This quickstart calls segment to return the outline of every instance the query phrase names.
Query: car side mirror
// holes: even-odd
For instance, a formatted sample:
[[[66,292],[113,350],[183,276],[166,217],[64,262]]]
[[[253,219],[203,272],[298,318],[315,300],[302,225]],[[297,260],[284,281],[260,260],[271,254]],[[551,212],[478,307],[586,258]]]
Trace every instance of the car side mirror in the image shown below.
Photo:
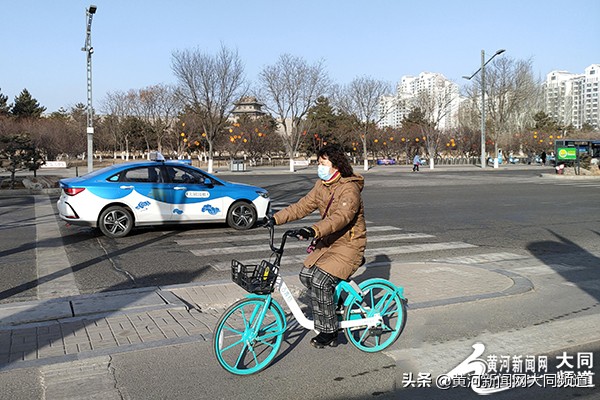
[[[203,182],[204,185],[208,187],[213,187],[214,185],[211,179],[209,178],[205,178]]]

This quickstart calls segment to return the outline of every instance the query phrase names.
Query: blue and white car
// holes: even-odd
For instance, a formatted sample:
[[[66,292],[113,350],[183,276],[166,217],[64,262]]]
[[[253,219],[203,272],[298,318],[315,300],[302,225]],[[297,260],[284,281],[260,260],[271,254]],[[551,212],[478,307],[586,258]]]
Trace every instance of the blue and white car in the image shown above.
[[[119,164],[100,169],[80,177],[63,179],[60,181],[61,195],[57,203],[60,218],[69,224],[96,227],[105,235],[112,238],[124,237],[136,226],[190,223],[217,222],[225,222],[234,229],[241,230],[249,229],[266,216],[270,206],[269,193],[263,188],[224,181],[197,168],[177,161],[144,161]]]

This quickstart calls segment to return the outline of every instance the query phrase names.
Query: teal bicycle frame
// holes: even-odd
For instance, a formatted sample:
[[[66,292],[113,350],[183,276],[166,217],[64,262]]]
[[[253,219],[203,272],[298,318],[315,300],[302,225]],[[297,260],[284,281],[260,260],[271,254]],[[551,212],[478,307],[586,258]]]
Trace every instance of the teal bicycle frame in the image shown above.
[[[282,306],[272,293],[278,290],[298,324],[307,330],[315,330],[315,323],[305,315],[279,272],[280,263],[286,238],[295,236],[296,231],[288,231],[284,234],[279,248],[273,246],[273,229],[271,228],[270,246],[275,255],[275,261],[271,264],[277,274],[268,284],[268,289],[246,289],[256,293],[247,293],[245,298],[232,305],[223,315],[217,324],[213,349],[221,366],[230,372],[239,375],[248,375],[264,369],[274,358],[281,344],[283,335],[288,328],[286,314]],[[371,278],[357,284],[353,281],[340,281],[334,290],[334,301],[339,306],[336,312],[338,316],[338,329],[344,330],[349,342],[362,351],[371,353],[381,351],[394,343],[403,330],[406,322],[406,311],[407,303],[403,289],[382,278]],[[254,274],[262,278],[262,270],[252,270]],[[238,273],[244,269],[237,270],[232,261],[232,275],[235,269]],[[233,279],[245,289],[247,284]],[[340,305],[339,299],[343,299]]]
[[[367,286],[376,283],[386,284],[389,285],[389,281],[379,278],[373,278],[362,282],[360,286],[353,281],[341,281],[336,287],[334,297],[336,303],[343,293],[347,294],[344,304],[345,307],[349,306],[356,301],[361,302],[363,297],[361,287]],[[306,329],[310,330],[314,330],[314,321],[307,318],[303,312],[283,279],[279,276],[275,285],[275,289],[279,291],[288,307],[299,324]],[[382,317],[378,312],[372,316],[364,318],[358,314],[354,314],[358,317],[348,320],[341,320],[338,325],[338,329],[343,329],[357,327],[364,327],[371,328],[376,326],[383,321]],[[272,303],[282,315],[285,315],[284,310],[277,300],[272,297],[272,294],[263,295],[257,294],[247,294],[245,297],[249,299],[261,299],[264,303],[260,314],[257,319],[252,318],[249,320],[257,322],[256,329],[260,327],[266,312]],[[270,336],[276,336],[283,333],[287,328],[287,322],[284,318],[284,325],[282,329],[269,335]],[[405,300],[402,287],[396,287],[394,294]],[[394,297],[390,296],[386,301],[391,302]],[[387,309],[387,304],[383,304],[383,309]]]

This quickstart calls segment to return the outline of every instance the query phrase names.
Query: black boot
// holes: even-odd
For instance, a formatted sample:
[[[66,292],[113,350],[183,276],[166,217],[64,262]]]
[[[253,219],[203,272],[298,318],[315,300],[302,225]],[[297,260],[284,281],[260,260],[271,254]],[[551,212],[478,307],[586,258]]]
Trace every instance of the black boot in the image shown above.
[[[337,345],[338,331],[333,333],[320,333],[310,341],[313,346],[317,348],[323,348],[327,346],[336,347]]]

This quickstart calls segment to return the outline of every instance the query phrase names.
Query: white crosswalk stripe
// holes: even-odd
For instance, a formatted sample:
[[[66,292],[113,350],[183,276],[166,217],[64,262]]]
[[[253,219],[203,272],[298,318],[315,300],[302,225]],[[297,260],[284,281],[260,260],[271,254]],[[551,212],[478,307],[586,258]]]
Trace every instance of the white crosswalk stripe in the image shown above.
[[[255,252],[265,250],[265,244],[258,244],[256,245],[232,246],[228,247],[203,249],[196,249],[190,250],[193,254],[200,257],[205,256],[219,254],[238,254],[242,252]],[[411,239],[428,238],[434,237],[433,235],[413,233],[408,233],[406,234],[402,234],[370,237],[368,240],[369,243],[395,241]],[[306,248],[308,244],[306,241],[294,241],[286,243],[285,250]],[[194,244],[198,244],[203,243],[201,239],[199,239]],[[215,237],[213,243],[218,243]],[[260,237],[264,240],[264,234]],[[188,239],[185,244],[190,242]],[[207,244],[211,242],[203,242]]]
[[[262,233],[229,235],[225,237],[220,236],[216,237],[203,237],[199,236],[191,239],[175,239],[175,242],[180,245],[185,246],[222,243],[223,244],[234,244],[238,250],[237,243],[244,242],[253,242],[260,243],[266,239],[267,231]],[[421,233],[405,233],[403,234],[391,234],[386,236],[387,240],[404,240],[411,239],[432,238],[435,236]],[[387,232],[398,232],[402,229],[390,226],[377,226],[368,228],[369,234]],[[299,226],[292,227],[290,224],[285,226],[290,229],[298,228]]]
[[[564,186],[573,187],[579,187],[583,188],[585,187],[596,188],[600,188],[600,180],[596,180],[582,181],[575,180],[571,181],[567,181],[563,182],[559,181],[552,181],[536,182],[537,184],[544,185]]]
[[[391,247],[377,248],[368,248],[365,252],[365,258],[368,260],[380,256],[386,256],[425,252],[447,250],[470,248],[476,248],[477,246],[461,242],[444,242],[440,243],[433,243],[413,245],[407,245]],[[285,256],[282,259],[282,265],[297,265],[303,263],[306,257],[306,254]],[[255,265],[259,264],[262,259],[236,259],[243,264],[250,265]],[[228,270],[230,266],[230,262],[212,266],[219,270]],[[365,264],[368,268],[369,263]]]
[[[221,271],[229,270],[233,258],[244,264],[251,265],[257,264],[269,254],[267,230],[255,229],[248,231],[234,231],[226,227],[221,228],[217,227],[206,231],[193,231],[189,234],[183,232],[175,238],[176,244],[185,248],[197,257],[202,258],[215,269]],[[402,228],[386,225],[377,225],[367,220],[368,244],[365,254],[367,265],[381,263],[382,258],[411,254],[450,251],[464,249],[474,249],[479,246],[459,241],[449,242],[438,242],[434,235],[416,232],[405,232]],[[306,256],[305,250],[308,245],[307,241],[289,240],[286,244],[286,253],[282,260],[282,266],[302,264]],[[310,225],[321,219],[319,212],[315,212],[301,220],[291,222],[281,226],[277,226],[275,233],[277,247],[280,238],[284,231]],[[475,257],[469,258],[456,258],[456,262],[471,263],[479,261]],[[515,255],[499,255],[494,257],[487,255],[488,259],[498,260],[504,257],[511,258]],[[280,209],[285,207],[289,204],[273,203],[271,208]]]
[[[247,233],[237,232],[217,233],[212,230],[205,234],[197,232],[194,238],[190,238],[183,235],[175,240],[177,244],[188,249],[195,257],[208,258],[210,265],[217,270],[224,271],[230,269],[230,259],[234,258],[244,264],[251,265],[257,264],[269,254],[267,242],[267,231],[259,233],[255,230]],[[374,262],[382,257],[450,250],[478,248],[477,246],[462,242],[435,242],[435,236],[424,233],[404,233],[401,228],[390,226],[373,226],[368,222],[368,245],[365,255],[368,267],[370,262]],[[282,260],[282,265],[296,265],[302,263],[306,257],[305,249],[309,242],[291,240],[286,243],[286,254]],[[305,219],[277,227],[276,237],[283,233],[283,229],[296,229],[311,223]],[[258,259],[256,253],[263,253],[266,255]]]
[[[450,257],[435,259],[432,261],[460,264],[478,264],[494,262],[505,261],[510,261],[526,259],[530,258],[529,256],[525,256],[517,254],[506,252],[501,252],[499,253],[492,253],[469,256]]]

